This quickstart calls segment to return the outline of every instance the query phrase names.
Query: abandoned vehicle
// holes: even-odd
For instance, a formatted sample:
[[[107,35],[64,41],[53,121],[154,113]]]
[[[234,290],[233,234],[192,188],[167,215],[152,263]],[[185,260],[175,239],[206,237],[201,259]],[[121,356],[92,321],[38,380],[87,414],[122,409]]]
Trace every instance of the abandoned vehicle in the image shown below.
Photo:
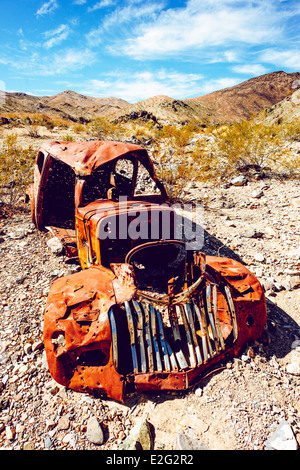
[[[81,267],[79,272],[57,279],[51,286],[44,313],[44,342],[50,374],[58,383],[75,390],[93,393],[98,392],[118,401],[124,401],[126,393],[159,390],[184,390],[196,383],[207,369],[238,355],[247,343],[260,337],[266,324],[266,307],[264,294],[260,283],[246,267],[232,259],[209,256],[198,250],[187,250],[185,242],[174,237],[174,213],[163,185],[158,180],[147,152],[140,146],[118,142],[100,140],[84,142],[49,142],[42,145],[37,155],[33,183],[26,191],[31,204],[32,220],[39,231],[48,230],[62,242],[66,256],[79,260]],[[129,235],[130,224],[134,236],[143,230],[134,225],[137,203],[143,216],[143,224],[156,229],[147,239]],[[169,237],[162,233],[161,214],[169,216]]]

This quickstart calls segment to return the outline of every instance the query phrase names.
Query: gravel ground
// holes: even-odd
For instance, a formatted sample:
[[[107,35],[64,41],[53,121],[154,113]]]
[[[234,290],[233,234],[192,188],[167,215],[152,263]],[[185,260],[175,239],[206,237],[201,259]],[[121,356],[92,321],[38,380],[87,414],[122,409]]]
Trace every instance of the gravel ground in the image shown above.
[[[245,186],[216,187],[212,185],[197,184],[187,191],[191,198],[204,204],[205,243],[204,252],[239,258],[255,273],[265,287],[268,307],[268,321],[265,333],[260,340],[248,347],[239,358],[221,367],[206,377],[195,387],[187,392],[131,395],[124,404],[66,389],[53,382],[47,367],[42,340],[43,312],[49,288],[54,279],[78,269],[77,265],[69,265],[63,257],[52,254],[46,245],[47,233],[38,233],[32,225],[28,209],[20,204],[20,211],[0,221],[0,384],[1,390],[0,413],[0,448],[16,450],[28,449],[105,450],[117,450],[140,418],[148,420],[154,432],[154,449],[169,450],[176,448],[175,441],[180,433],[211,449],[250,450],[265,450],[266,443],[282,420],[288,421],[296,441],[300,446],[300,350],[299,267],[299,215],[300,203],[299,182],[264,181],[263,190],[261,181],[250,182]],[[90,417],[95,417],[103,433],[103,439],[97,445],[90,439]],[[252,192],[259,189],[263,193],[258,197]]]

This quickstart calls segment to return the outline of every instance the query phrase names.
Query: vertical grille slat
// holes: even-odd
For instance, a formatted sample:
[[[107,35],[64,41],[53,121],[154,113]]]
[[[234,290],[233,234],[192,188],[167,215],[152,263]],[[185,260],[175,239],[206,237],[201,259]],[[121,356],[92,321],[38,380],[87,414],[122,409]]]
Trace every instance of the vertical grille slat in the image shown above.
[[[211,286],[209,283],[206,289],[206,305],[207,313],[209,320],[210,328],[211,326],[212,335],[215,346],[217,353],[219,350],[219,343],[215,327],[215,325],[212,311],[211,296]]]
[[[197,318],[199,323],[201,333],[201,337],[202,347],[204,359],[205,363],[208,360],[209,356],[208,350],[207,347],[207,334],[205,331],[203,323],[203,319],[199,308],[195,301],[193,300],[192,299],[192,304],[194,309],[196,313]]]
[[[125,366],[128,373],[147,373],[179,371],[197,367],[211,359],[226,349],[226,346],[237,340],[238,328],[234,304],[229,287],[225,286],[223,292],[219,291],[216,284],[207,283],[200,293],[184,302],[169,306],[161,312],[158,304],[147,301],[139,301],[135,299],[124,302],[128,330],[126,344],[130,349],[131,361],[132,365]],[[112,348],[114,364],[117,369],[121,358],[124,365],[124,356],[118,345],[118,334],[122,335],[121,326],[118,331],[118,320],[111,309],[109,314],[112,336]],[[223,337],[222,329],[224,324],[231,322],[232,331],[229,341]]]
[[[194,344],[194,348],[197,361],[197,365],[200,365],[202,362],[202,358],[196,335],[195,327],[193,319],[193,314],[190,303],[185,303],[185,308],[190,327],[192,340]]]
[[[193,368],[197,367],[196,366],[196,357],[194,349],[190,332],[186,316],[185,309],[185,305],[181,305],[180,307],[181,317],[184,325],[187,341],[189,353],[190,366]]]
[[[153,354],[152,339],[151,332],[150,315],[149,308],[147,304],[143,303],[142,305],[145,313],[145,332],[147,348],[147,354],[149,370],[150,372],[154,372],[154,361]]]
[[[156,362],[157,369],[155,369],[159,372],[162,372],[162,365],[159,348],[158,343],[157,334],[156,321],[156,317],[154,308],[152,304],[150,304],[150,310],[151,326],[152,336],[154,347]]]
[[[233,330],[234,339],[236,340],[238,335],[237,322],[235,310],[233,301],[230,290],[228,286],[225,286],[225,293],[226,297],[229,307],[231,315]]]
[[[137,337],[140,349],[140,354],[141,370],[144,374],[147,370],[146,357],[145,351],[144,336],[144,321],[143,314],[141,310],[141,308],[137,301],[133,300],[132,302],[138,318],[137,329]]]

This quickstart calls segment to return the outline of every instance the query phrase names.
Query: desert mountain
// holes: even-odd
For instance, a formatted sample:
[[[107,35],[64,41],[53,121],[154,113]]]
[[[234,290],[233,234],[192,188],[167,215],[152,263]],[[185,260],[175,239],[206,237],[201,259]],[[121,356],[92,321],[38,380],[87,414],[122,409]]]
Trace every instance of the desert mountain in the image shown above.
[[[300,72],[290,73],[278,71],[250,79],[232,87],[223,89],[206,95],[184,100],[178,100],[162,95],[152,97],[134,104],[130,104],[126,101],[114,97],[106,98],[98,98],[82,95],[70,90],[51,96],[38,97],[21,93],[4,93],[4,99],[0,107],[0,113],[39,113],[57,116],[76,121],[89,120],[97,116],[107,117],[111,120],[122,121],[138,119],[142,116],[151,116],[160,123],[171,123],[186,122],[193,119],[203,122],[220,123],[248,119],[259,114],[263,110],[275,106],[295,91],[293,84],[300,81]]]
[[[0,113],[40,113],[77,121],[81,118],[89,120],[97,116],[104,116],[128,107],[129,103],[121,99],[111,97],[105,98],[95,98],[82,95],[70,90],[67,90],[56,95],[50,96],[39,97],[22,93],[4,93],[4,103],[0,105]]]
[[[264,109],[269,108],[278,103],[288,96],[293,91],[293,83],[300,79],[300,73],[286,73],[282,71],[278,71],[250,79],[235,86],[211,93],[207,95],[185,100],[185,103],[194,108],[200,106],[207,106],[211,111],[210,119],[214,121],[223,121],[230,122],[238,120],[248,119],[256,115]]]

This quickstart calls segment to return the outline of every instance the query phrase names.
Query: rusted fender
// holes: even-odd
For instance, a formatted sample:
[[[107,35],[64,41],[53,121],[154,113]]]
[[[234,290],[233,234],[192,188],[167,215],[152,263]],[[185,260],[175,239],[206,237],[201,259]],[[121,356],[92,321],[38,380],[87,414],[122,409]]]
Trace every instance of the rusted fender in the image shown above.
[[[115,296],[112,282],[115,277],[111,270],[96,266],[81,272],[56,280],[51,287],[45,308],[44,323],[44,342],[49,369],[52,376],[58,383],[78,391],[93,392],[97,391],[105,393],[116,400],[121,401],[123,396],[123,382],[113,365],[111,331],[108,315],[108,310],[115,302]]]

